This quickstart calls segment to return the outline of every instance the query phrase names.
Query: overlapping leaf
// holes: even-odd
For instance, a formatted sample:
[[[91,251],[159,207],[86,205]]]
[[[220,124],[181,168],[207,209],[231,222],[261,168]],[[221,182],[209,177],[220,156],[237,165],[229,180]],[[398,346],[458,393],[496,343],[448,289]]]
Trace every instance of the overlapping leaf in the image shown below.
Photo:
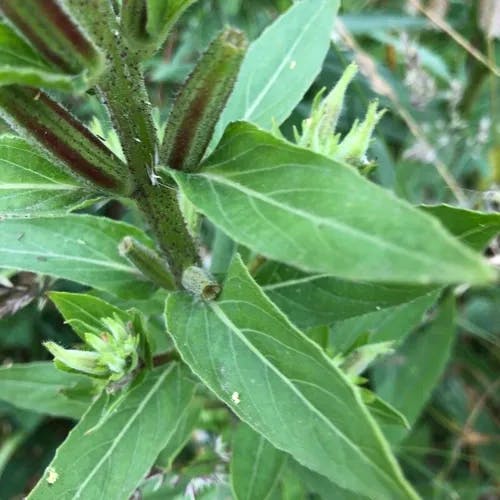
[[[184,293],[173,294],[167,299],[166,310],[167,328],[183,358],[204,383],[232,408],[239,417],[260,433],[276,447],[292,454],[297,460],[342,486],[378,499],[395,498],[416,498],[415,493],[403,477],[388,447],[370,414],[362,402],[358,391],[322,352],[320,348],[292,326],[285,317],[265,296],[253,280],[238,257],[232,264],[220,299],[215,302],[205,303]]]
[[[84,385],[90,390],[90,383],[86,377],[76,374],[58,371],[51,362],[31,362],[33,363],[16,364],[9,367],[0,368],[0,399],[21,408],[44,414],[73,418],[79,418],[91,403],[90,391],[87,397],[79,398],[69,398],[64,392],[78,385]]]
[[[82,185],[73,177],[54,164],[37,149],[20,137],[3,134],[0,138],[0,215],[4,217],[39,217],[45,215],[53,215],[62,214],[78,208],[98,198],[99,194],[88,190],[88,185]]]
[[[281,469],[286,461],[287,455],[274,447],[268,441],[245,424],[240,424],[233,439],[231,466],[231,481],[236,500],[257,500],[268,499],[279,480]]]
[[[235,240],[272,259],[284,262],[306,271],[324,273],[347,279],[428,284],[465,282],[484,283],[492,280],[496,274],[482,259],[457,241],[435,220],[362,177],[353,168],[283,141],[247,123],[237,123],[229,126],[221,143],[212,156],[207,159],[202,172],[195,174],[171,173],[191,202]]]
[[[142,382],[129,392],[114,411],[101,421],[106,409],[106,395],[102,395],[93,405],[59,448],[54,459],[38,484],[28,497],[32,500],[55,498],[60,500],[104,498],[108,500],[122,500],[130,496],[142,478],[149,470],[158,454],[176,431],[178,423],[182,418],[192,398],[195,385],[185,369],[176,364],[167,369],[149,373]],[[46,481],[52,471],[52,477],[56,480]]]
[[[454,297],[448,296],[441,306],[435,319],[426,329],[417,332],[407,339],[394,356],[389,358],[377,367],[375,371],[375,377],[377,393],[405,415],[408,421],[413,425],[432,393],[433,388],[437,383],[443,372],[450,355],[455,333],[454,317],[455,311]],[[406,433],[403,428],[392,429],[388,431],[392,442],[398,442]]]
[[[383,310],[412,300],[429,292],[429,287],[417,286],[392,285],[357,281],[342,280],[325,274],[308,274],[294,268],[274,262],[269,262],[260,268],[256,275],[256,279],[273,302],[299,327],[306,328],[318,325],[326,325],[352,317]]]
[[[241,68],[236,85],[216,128],[212,144],[215,145],[229,122],[243,119],[269,129],[275,124],[281,124],[300,101],[320,70],[329,46],[335,16],[339,6],[339,0],[304,0],[296,3],[263,32],[261,36],[250,46]]]
[[[130,235],[151,247],[152,242],[146,235],[136,228],[127,224],[104,218],[85,215],[68,215],[57,217],[48,217],[24,220],[8,219],[0,222],[0,267],[24,270],[47,274],[85,284],[125,298],[132,297],[143,297],[153,290],[152,285],[144,280],[141,274],[119,255],[118,245],[125,236]]]
[[[420,209],[435,217],[454,235],[470,247],[478,251],[482,251],[492,238],[500,232],[500,213],[490,212],[482,212],[464,209],[448,205],[422,205]]]
[[[35,87],[39,87],[64,91],[83,91],[88,84],[86,72],[76,75],[67,74],[55,68],[41,57],[15,30],[4,22],[0,22],[0,85],[20,84]]]

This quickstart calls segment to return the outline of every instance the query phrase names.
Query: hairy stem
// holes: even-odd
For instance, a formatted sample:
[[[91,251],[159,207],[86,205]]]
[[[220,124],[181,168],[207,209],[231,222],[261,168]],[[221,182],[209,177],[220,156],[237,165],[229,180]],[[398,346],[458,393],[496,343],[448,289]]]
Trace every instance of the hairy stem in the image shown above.
[[[119,26],[110,3],[102,0],[65,0],[69,6],[106,54],[108,69],[99,82],[99,89],[104,102],[107,106],[123,147],[129,169],[135,181],[136,189],[133,196],[146,219],[168,261],[171,270],[178,284],[180,284],[183,270],[198,261],[196,248],[187,228],[178,203],[176,190],[173,186],[159,186],[154,181],[154,168],[158,154],[155,128],[151,116],[149,100],[137,58],[119,35]]]

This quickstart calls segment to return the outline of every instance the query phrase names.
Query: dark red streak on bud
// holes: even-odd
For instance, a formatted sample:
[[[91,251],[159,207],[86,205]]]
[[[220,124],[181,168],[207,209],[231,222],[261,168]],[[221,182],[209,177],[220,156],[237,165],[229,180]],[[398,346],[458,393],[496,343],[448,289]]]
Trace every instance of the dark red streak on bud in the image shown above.
[[[170,157],[168,159],[167,163],[170,168],[179,170],[183,169],[183,163],[190,149],[198,129],[193,125],[198,122],[203,115],[208,103],[211,99],[211,94],[208,92],[200,92],[190,105],[190,106],[183,118],[182,122],[179,124],[179,128],[174,140]]]
[[[76,151],[62,142],[60,138],[49,129],[33,122],[30,124],[26,124],[32,134],[38,138],[39,142],[43,144],[50,152],[60,159],[66,164],[71,166],[71,169],[80,175],[90,180],[96,185],[100,186],[106,189],[115,189],[119,187],[117,181],[92,165],[89,161],[84,158]]]
[[[104,189],[119,191],[122,184],[119,179],[103,170],[103,163],[107,161],[121,163],[117,158],[113,159],[113,153],[65,109],[44,94],[38,93],[35,89],[13,86],[1,88],[0,97],[0,105],[9,116],[28,134],[66,165],[68,169]],[[78,148],[79,144],[91,157],[85,157]]]
[[[43,55],[50,61],[56,65],[61,69],[70,72],[73,70],[69,66],[58,54],[51,50],[49,46],[45,42],[32,28],[11,6],[11,1],[7,0],[0,0],[0,8],[6,16],[24,35],[36,48]]]
[[[94,47],[91,44],[83,35],[74,22],[60,6],[55,0],[44,0],[39,2],[40,9],[44,11],[46,18],[51,20],[53,25],[57,26],[60,32],[64,34],[66,40],[72,44],[76,48],[78,52],[87,57],[91,56],[95,51]]]
[[[47,95],[42,93],[37,98],[37,92],[31,89],[33,93],[33,98],[44,104],[49,108],[70,126],[78,131],[79,134],[85,136],[86,139],[108,156],[112,158],[113,154],[94,134],[93,134],[80,122],[70,113]]]

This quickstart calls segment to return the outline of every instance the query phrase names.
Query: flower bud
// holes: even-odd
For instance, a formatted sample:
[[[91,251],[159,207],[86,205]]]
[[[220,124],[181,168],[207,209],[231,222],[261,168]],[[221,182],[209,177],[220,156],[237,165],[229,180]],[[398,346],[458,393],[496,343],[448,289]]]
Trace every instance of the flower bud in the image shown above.
[[[374,128],[385,112],[385,110],[378,111],[378,101],[372,101],[369,105],[364,121],[360,123],[356,120],[351,129],[339,145],[335,153],[335,159],[342,160],[357,166],[361,166],[367,163],[366,157],[366,153],[370,143]]]
[[[147,247],[132,237],[128,236],[121,241],[119,248],[119,252],[124,257],[133,265],[144,274],[143,275],[154,283],[163,288],[169,290],[175,289],[175,281],[171,273],[165,260],[160,257],[155,251]]]
[[[237,30],[228,28],[221,33],[211,44],[185,83],[174,103],[167,123],[165,135],[160,155],[161,163],[173,169],[189,171],[196,171],[208,145],[219,117],[233,88],[246,48],[246,40],[244,34]]]
[[[375,126],[383,115],[385,111],[378,111],[376,101],[369,104],[365,119],[361,124],[356,120],[348,133],[341,142],[339,134],[335,134],[335,128],[341,113],[347,88],[357,71],[357,65],[353,63],[348,66],[335,86],[327,96],[322,100],[323,89],[314,98],[310,117],[303,121],[301,135],[295,128],[294,132],[296,143],[300,146],[311,149],[332,159],[347,162],[362,167],[367,165],[366,154]]]
[[[213,300],[218,296],[221,290],[221,287],[209,273],[201,268],[194,266],[190,266],[183,272],[182,279],[182,284],[184,288],[192,293],[196,296],[208,301]]]
[[[352,80],[357,72],[357,67],[355,63],[351,63],[345,70],[340,79],[335,86],[325,98],[321,100],[323,89],[314,97],[310,118],[304,121],[302,127],[302,133],[298,138],[297,143],[302,146],[327,155],[334,149],[338,142],[338,136],[334,135],[335,129],[342,110],[346,91],[349,84]]]
[[[62,7],[57,0],[0,0],[0,9],[5,16],[44,57],[58,68],[70,74],[77,74],[85,72],[89,75],[96,76],[102,71],[104,64],[102,55],[96,47],[85,35],[77,24]]]
[[[93,186],[118,194],[127,194],[131,191],[130,182],[126,167],[122,161],[115,155],[95,136],[67,110],[44,93],[31,88],[14,85],[0,88],[0,115],[16,130],[23,136],[36,142],[60,161],[69,172],[85,180]]]
[[[99,354],[96,352],[71,349],[66,349],[51,341],[43,343],[44,347],[54,356],[54,362],[58,368],[67,371],[76,371],[85,374],[101,378],[102,377],[106,377],[108,373],[107,369],[99,364]]]
[[[106,378],[111,381],[117,381],[133,371],[138,366],[138,352],[139,336],[132,333],[117,315],[113,318],[102,318],[103,331],[98,335],[91,333],[86,333],[83,337],[86,343],[92,350],[82,350],[66,349],[52,342],[45,342],[44,345],[54,357],[54,361],[57,367],[66,370],[75,371],[99,378]]]

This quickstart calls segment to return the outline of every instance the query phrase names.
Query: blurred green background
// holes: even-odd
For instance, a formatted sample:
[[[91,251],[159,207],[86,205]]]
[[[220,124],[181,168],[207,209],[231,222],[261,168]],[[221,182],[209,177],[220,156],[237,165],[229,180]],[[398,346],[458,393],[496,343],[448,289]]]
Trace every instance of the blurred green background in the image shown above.
[[[488,211],[500,210],[500,105],[499,78],[491,70],[500,62],[500,9],[498,1],[434,0],[425,3],[427,16],[415,7],[413,1],[351,0],[343,2],[332,45],[320,76],[282,128],[285,136],[308,115],[313,95],[323,87],[332,88],[349,61],[357,60],[361,71],[349,89],[339,131],[347,132],[355,118],[361,118],[369,100],[376,98],[388,110],[377,129],[369,156],[376,164],[372,179],[413,203],[448,203]],[[415,428],[402,445],[401,462],[407,474],[425,498],[498,499],[500,476],[500,378],[500,287],[484,289],[464,288],[455,291],[458,299],[457,332],[452,359]],[[291,5],[291,0],[201,0],[188,10],[162,50],[144,67],[159,126],[165,121],[173,96],[214,34],[226,24],[238,26],[253,39],[281,12]],[[42,339],[70,343],[74,336],[44,295],[47,288],[78,290],[77,286],[24,273],[0,273],[0,364],[50,359],[41,345]],[[36,482],[55,451],[73,425],[72,421],[35,415],[0,402],[0,500],[22,498]],[[65,102],[88,123],[94,114],[106,123],[106,113],[95,98],[69,101]],[[110,204],[96,209],[113,216],[120,207]],[[486,58],[480,62],[468,47],[461,46],[462,38]],[[491,242],[489,256],[498,255],[499,241]],[[387,369],[384,376],[395,376]]]

